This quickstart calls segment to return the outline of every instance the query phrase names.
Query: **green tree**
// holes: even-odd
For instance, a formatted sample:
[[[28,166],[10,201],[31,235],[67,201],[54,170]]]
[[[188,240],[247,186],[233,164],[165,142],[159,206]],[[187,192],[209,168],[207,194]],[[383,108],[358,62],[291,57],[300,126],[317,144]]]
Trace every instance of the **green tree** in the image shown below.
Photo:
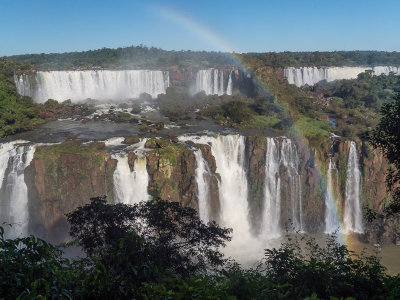
[[[393,102],[389,103],[383,105],[380,112],[382,116],[379,123],[370,135],[370,142],[374,148],[379,149],[390,164],[386,180],[388,190],[392,193],[392,201],[386,208],[386,212],[390,214],[400,213],[400,188],[398,185],[400,182],[400,92],[395,98]]]
[[[118,248],[123,237],[130,233],[135,233],[144,240],[144,246],[152,251],[148,258],[150,262],[161,270],[170,269],[181,274],[206,271],[208,267],[220,266],[224,263],[223,256],[219,251],[219,247],[225,246],[225,242],[230,240],[231,229],[220,228],[215,222],[203,223],[194,209],[187,207],[183,207],[177,202],[154,201],[142,202],[133,206],[120,203],[113,205],[107,204],[104,197],[92,199],[91,203],[86,205],[67,215],[68,220],[71,226],[70,231],[71,236],[77,238],[79,243],[88,254],[93,255],[97,250],[108,252],[107,247]]]

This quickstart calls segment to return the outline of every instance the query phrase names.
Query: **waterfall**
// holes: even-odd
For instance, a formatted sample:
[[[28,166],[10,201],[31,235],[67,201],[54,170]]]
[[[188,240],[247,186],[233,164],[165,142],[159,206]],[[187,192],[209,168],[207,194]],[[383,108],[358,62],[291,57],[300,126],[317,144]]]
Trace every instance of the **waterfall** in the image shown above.
[[[199,148],[198,150],[194,152],[196,160],[196,166],[197,164],[195,176],[198,189],[198,193],[197,193],[199,204],[199,215],[201,220],[206,223],[210,220],[210,209],[209,202],[210,198],[209,189],[209,183],[206,176],[211,174],[208,168],[207,162],[203,158],[202,152]]]
[[[389,75],[392,71],[394,74],[395,75],[400,75],[400,67],[390,66],[374,66],[373,69],[374,75],[378,76],[383,74],[384,75]]]
[[[33,158],[36,146],[37,145],[20,145],[15,142],[3,145],[0,150],[2,155],[0,161],[0,175],[2,180],[1,195],[3,195],[1,203],[0,212],[1,218],[3,222],[13,224],[9,231],[9,237],[14,238],[18,236],[24,236],[28,234],[27,230],[29,214],[28,213],[28,193],[24,178],[24,173],[25,169],[31,162]]]
[[[301,186],[301,178],[299,172],[299,160],[297,152],[297,148],[295,144],[289,139],[286,138],[282,140],[281,151],[281,157],[282,165],[286,170],[288,178],[287,177],[286,187],[288,202],[290,201],[291,215],[292,226],[295,231],[303,231],[302,209]]]
[[[337,171],[337,170],[332,160],[332,155],[329,158],[329,164],[327,174],[327,189],[325,199],[325,233],[332,233],[339,229],[340,225],[338,219],[337,213],[336,202],[334,195],[333,185],[332,178],[332,172]]]
[[[22,95],[31,97],[38,102],[44,102],[48,99],[54,99],[60,101],[70,99],[75,102],[90,98],[105,102],[109,100],[125,100],[139,97],[143,93],[150,94],[154,99],[159,94],[165,93],[166,89],[169,85],[169,77],[168,73],[162,71],[140,70],[88,70],[86,71],[39,71],[31,75],[15,75],[15,81],[18,92]]]
[[[247,200],[248,194],[248,187],[247,176],[245,168],[245,137],[238,135],[219,135],[215,136],[180,136],[179,141],[191,141],[195,143],[206,144],[210,145],[212,153],[216,161],[216,171],[220,176],[220,180],[218,184],[219,192],[219,197],[221,208],[221,222],[223,226],[233,228],[235,236],[242,238],[250,236],[250,226],[248,220],[248,204]]]
[[[231,95],[233,94],[233,90],[232,75],[233,71],[232,70],[229,74],[227,89],[226,93],[227,95]]]
[[[344,218],[344,228],[345,232],[354,231],[352,232],[363,233],[362,218],[362,214],[360,204],[360,194],[361,174],[359,168],[357,151],[356,147],[356,143],[352,141],[350,147],[348,159],[347,171],[346,186],[345,195]]]
[[[147,201],[151,198],[148,192],[148,184],[149,178],[146,163],[146,159],[143,150],[146,139],[144,139],[138,143],[139,147],[134,152],[136,156],[134,163],[133,171],[130,170],[127,153],[122,152],[112,156],[117,160],[117,166],[113,176],[114,182],[114,187],[116,202],[127,204],[134,204],[143,201]]]
[[[265,168],[265,178],[264,199],[264,203],[262,227],[262,235],[267,238],[280,236],[280,228],[281,202],[279,166],[279,153],[277,145],[273,138],[267,138],[267,144]]]
[[[285,197],[285,201],[289,204],[290,217],[294,231],[303,231],[303,217],[301,191],[301,178],[299,172],[299,160],[296,146],[289,138],[283,138],[279,149],[279,139],[267,138],[266,160],[265,167],[264,198],[262,229],[262,235],[268,238],[272,238],[280,236],[281,230],[280,224],[281,216],[281,205],[282,193]],[[284,171],[287,177],[283,182],[282,177]]]
[[[284,75],[287,79],[290,84],[294,84],[299,87],[307,84],[307,85],[311,86],[315,84],[320,81],[325,80],[329,82],[337,80],[350,79],[355,79],[359,74],[371,69],[374,75],[389,75],[390,72],[394,72],[396,75],[400,75],[400,67],[386,66],[378,66],[373,68],[369,67],[319,67],[321,68],[313,67],[305,67],[297,68],[291,67],[284,69]]]
[[[224,71],[217,69],[207,69],[205,70],[199,70],[196,76],[195,93],[203,91],[208,95],[221,95],[225,94],[232,95],[232,82],[231,73],[230,73],[226,90],[224,88]],[[228,86],[230,81],[230,87]]]

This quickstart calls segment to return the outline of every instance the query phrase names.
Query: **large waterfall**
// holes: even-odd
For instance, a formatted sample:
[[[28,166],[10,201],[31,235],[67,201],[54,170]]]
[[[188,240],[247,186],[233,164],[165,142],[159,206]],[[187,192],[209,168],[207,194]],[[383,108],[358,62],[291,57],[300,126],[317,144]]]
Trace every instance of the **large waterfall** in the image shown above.
[[[377,66],[372,68],[370,67],[319,67],[321,68],[313,67],[303,67],[299,68],[289,67],[284,70],[284,75],[287,79],[290,84],[294,84],[299,87],[307,84],[307,85],[311,86],[315,84],[320,81],[325,80],[329,82],[337,80],[348,79],[355,79],[359,74],[371,69],[374,75],[382,75],[380,74],[389,75],[390,72],[392,72],[396,75],[400,75],[400,67],[386,66]]]
[[[266,163],[265,161],[264,203],[262,229],[262,235],[266,237],[276,237],[280,235],[281,230],[280,225],[281,201],[280,175],[279,174],[279,161],[280,163],[278,146],[274,138],[267,138]]]
[[[208,95],[221,95],[226,94],[231,95],[233,90],[232,83],[232,70],[229,74],[228,81],[225,85],[224,75],[224,71],[217,69],[207,69],[205,70],[199,70],[196,76],[195,93],[203,91]]]
[[[362,218],[362,214],[360,204],[360,194],[361,174],[359,168],[357,151],[356,147],[356,143],[352,141],[350,147],[348,158],[347,170],[346,187],[345,195],[344,218],[344,229],[346,233],[350,231],[359,233],[363,233]]]
[[[266,160],[265,165],[264,200],[264,204],[262,226],[262,233],[263,237],[270,238],[280,236],[281,230],[281,200],[283,194],[285,202],[288,204],[288,213],[291,224],[286,224],[293,227],[294,231],[303,231],[303,216],[302,207],[301,184],[301,180],[299,172],[299,160],[295,144],[289,139],[285,138],[281,139],[281,145],[279,145],[279,139],[267,138]]]
[[[113,158],[117,159],[117,167],[114,173],[114,181],[115,201],[126,204],[134,204],[142,201],[146,201],[150,199],[148,192],[148,184],[149,178],[146,165],[146,158],[143,152],[143,149],[146,139],[143,139],[139,144],[138,148],[134,152],[136,156],[133,165],[133,170],[131,171],[128,161],[128,156],[125,152],[121,152],[113,156]]]
[[[282,140],[281,151],[281,159],[283,166],[286,171],[287,175],[287,180],[281,183],[283,184],[287,192],[286,197],[290,206],[290,219],[292,223],[293,229],[296,231],[303,231],[303,218],[301,188],[301,180],[299,172],[299,160],[297,152],[297,148],[295,144],[289,139],[286,138]]]
[[[143,93],[150,94],[154,99],[159,94],[165,93],[166,89],[169,85],[169,77],[168,72],[145,70],[88,70],[86,71],[39,71],[33,74],[15,75],[15,81],[18,92],[22,95],[29,96],[38,102],[43,102],[51,98],[60,101],[70,99],[75,102],[90,98],[105,102],[109,100],[117,101],[137,98]]]
[[[182,136],[178,138],[182,141],[192,141],[196,143],[210,145],[212,153],[216,161],[216,171],[220,176],[219,187],[219,197],[221,208],[221,214],[220,218],[223,225],[234,229],[235,235],[243,237],[248,237],[250,233],[250,226],[248,220],[248,205],[247,201],[248,193],[248,189],[247,176],[245,168],[245,137],[238,135],[219,135],[215,136]],[[202,164],[198,164],[198,168],[202,168]],[[199,185],[199,181],[196,183]]]
[[[197,193],[199,204],[199,213],[200,219],[207,223],[210,219],[210,207],[209,203],[210,199],[210,193],[208,178],[206,178],[210,176],[210,172],[207,163],[204,159],[202,153],[200,149],[194,152],[195,155],[197,168],[196,169],[196,181],[198,189],[198,193]]]
[[[24,177],[24,170],[30,163],[32,161],[36,146],[21,144],[25,141],[17,141],[0,145],[0,202],[0,211],[1,221],[13,226],[7,230],[8,236],[14,238],[14,237],[27,235],[28,221],[29,217],[28,212],[28,192]]]

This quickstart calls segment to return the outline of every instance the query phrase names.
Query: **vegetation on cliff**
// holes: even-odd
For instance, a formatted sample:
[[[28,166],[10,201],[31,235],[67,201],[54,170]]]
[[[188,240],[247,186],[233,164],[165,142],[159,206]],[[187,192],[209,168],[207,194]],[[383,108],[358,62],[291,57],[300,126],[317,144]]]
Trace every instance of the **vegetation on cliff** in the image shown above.
[[[19,95],[16,90],[13,79],[13,71],[22,68],[27,68],[26,64],[18,64],[5,58],[0,58],[0,137],[17,133],[19,132],[33,129],[35,125],[36,125],[44,121],[38,117],[38,108],[31,98],[22,96]]]
[[[33,236],[11,240],[5,238],[3,228],[0,229],[0,292],[2,297],[23,299],[38,298],[124,299],[128,298],[143,299],[339,299],[347,297],[362,299],[397,299],[400,294],[400,277],[386,275],[382,266],[376,256],[360,257],[351,252],[344,246],[337,243],[335,237],[328,239],[326,246],[320,246],[312,239],[292,238],[278,249],[266,250],[264,259],[254,268],[244,269],[234,262],[224,259],[219,248],[230,240],[230,230],[221,228],[214,222],[203,224],[193,209],[183,207],[177,203],[158,201],[144,202],[131,206],[123,204],[108,205],[104,198],[94,198],[90,204],[79,208],[68,216],[71,226],[71,234],[86,253],[86,257],[72,260],[65,259],[61,250]]]
[[[381,118],[378,125],[371,131],[370,140],[371,143],[375,148],[380,150],[388,161],[390,163],[386,180],[388,192],[390,192],[392,196],[392,202],[386,206],[386,212],[390,214],[396,214],[400,213],[400,151],[399,153],[400,145],[400,93],[395,97],[394,102],[384,104],[381,109]]]

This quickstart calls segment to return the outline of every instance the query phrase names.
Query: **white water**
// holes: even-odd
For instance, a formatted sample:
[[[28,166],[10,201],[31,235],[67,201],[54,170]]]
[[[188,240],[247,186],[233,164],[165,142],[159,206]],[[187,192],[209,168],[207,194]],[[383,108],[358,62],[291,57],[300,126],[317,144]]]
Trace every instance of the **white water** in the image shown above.
[[[200,149],[194,152],[196,160],[196,171],[195,176],[198,189],[198,193],[197,193],[199,204],[199,215],[201,220],[206,223],[210,220],[210,207],[209,202],[210,198],[209,189],[209,183],[207,179],[207,175],[210,175],[210,171],[209,171],[207,163],[204,159],[202,153]]]
[[[356,143],[352,141],[351,144],[348,159],[347,171],[346,186],[345,196],[344,217],[344,229],[346,233],[350,231],[359,233],[363,233],[362,218],[362,214],[360,204],[361,173],[360,172],[358,162],[358,158],[356,146]]]
[[[22,95],[29,96],[38,102],[43,102],[51,98],[59,101],[63,101],[69,99],[74,102],[84,100],[89,98],[98,100],[105,103],[109,100],[125,100],[139,97],[143,93],[150,94],[154,99],[159,94],[165,93],[166,89],[169,85],[169,78],[168,73],[160,71],[142,70],[88,70],[86,71],[39,71],[32,75],[15,75],[15,81],[18,92]]]
[[[291,220],[291,225],[295,231],[303,231],[303,220],[301,190],[301,178],[298,171],[299,167],[299,160],[295,144],[289,139],[283,138],[279,149],[279,139],[267,138],[266,160],[265,167],[264,198],[264,205],[262,225],[262,236],[265,238],[275,238],[281,236],[281,226],[280,222],[281,216],[281,197],[282,192],[288,198],[285,199],[290,206]],[[287,175],[287,181],[282,182],[281,174],[284,170]]]
[[[373,68],[369,67],[323,67],[319,68],[315,67],[303,67],[299,68],[289,67],[284,70],[284,75],[287,79],[290,84],[294,84],[299,87],[307,84],[311,86],[315,84],[320,81],[325,80],[329,82],[337,80],[350,79],[355,79],[359,74],[364,72],[368,70],[372,70],[375,75],[389,75],[390,72],[394,72],[396,75],[400,75],[400,67],[384,66],[378,66]]]
[[[128,163],[128,154],[123,152],[113,155],[113,158],[117,159],[117,166],[114,175],[114,187],[116,202],[127,204],[135,204],[143,201],[147,201],[151,199],[150,195],[148,193],[148,186],[149,178],[147,170],[145,153],[143,149],[146,139],[141,140],[143,141],[131,146],[137,147],[134,152],[136,156],[132,173]]]
[[[219,135],[215,136],[180,136],[178,140],[185,141],[191,141],[202,144],[209,144],[216,161],[216,172],[220,175],[221,179],[219,183],[219,196],[221,207],[221,222],[223,226],[233,228],[234,232],[234,237],[240,238],[249,237],[250,233],[250,226],[248,220],[248,212],[249,212],[247,200],[248,194],[248,185],[245,167],[245,137],[238,135]]]
[[[281,190],[280,185],[279,162],[279,151],[276,143],[273,138],[267,138],[266,163],[265,167],[264,200],[264,204],[262,228],[262,237],[269,238],[279,237],[281,233],[280,223],[281,207]]]
[[[0,208],[2,217],[6,223],[12,224],[12,227],[7,230],[7,237],[14,238],[20,236],[24,236],[28,234],[27,228],[29,219],[28,210],[28,192],[24,177],[25,168],[30,164],[33,158],[36,147],[36,145],[19,145],[13,142],[8,145],[3,144],[2,149],[8,149],[7,153],[2,153],[0,175],[2,174],[2,194],[7,196],[6,199],[2,199]],[[6,159],[8,163],[4,163]],[[7,169],[9,171],[5,174]]]
[[[337,214],[336,205],[336,200],[334,196],[333,184],[332,179],[332,173],[337,171],[336,167],[332,161],[332,156],[329,159],[329,164],[327,174],[327,189],[325,199],[325,233],[333,233],[338,230],[340,226]]]
[[[229,75],[227,89],[226,93],[227,95],[231,95],[233,94],[233,90],[232,75],[233,71],[231,71]]]
[[[289,139],[286,138],[282,140],[281,151],[281,157],[282,163],[286,170],[287,170],[288,182],[286,183],[289,188],[290,193],[288,193],[288,201],[290,201],[291,209],[291,220],[294,231],[303,231],[302,208],[301,185],[301,178],[299,172],[299,160],[297,152],[297,148],[295,144]]]
[[[225,94],[232,95],[232,72],[230,73],[226,89],[225,90],[224,78],[224,74],[223,70],[215,69],[208,69],[204,70],[199,70],[196,76],[195,93],[203,91],[208,95],[221,95]]]
[[[0,189],[1,189],[3,182],[6,170],[8,166],[8,163],[12,153],[12,151],[16,142],[10,142],[8,143],[0,144]]]

